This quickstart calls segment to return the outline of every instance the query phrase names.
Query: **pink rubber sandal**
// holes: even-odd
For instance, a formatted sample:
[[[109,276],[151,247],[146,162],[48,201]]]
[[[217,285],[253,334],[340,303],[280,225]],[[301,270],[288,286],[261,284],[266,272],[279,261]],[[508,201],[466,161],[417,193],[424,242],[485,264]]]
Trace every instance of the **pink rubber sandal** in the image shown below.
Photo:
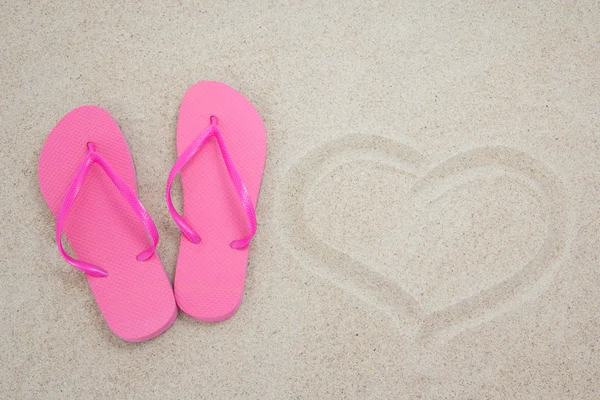
[[[134,165],[126,142],[117,124],[105,110],[92,106],[84,106],[73,110],[63,117],[48,136],[41,153],[38,170],[39,181],[42,194],[56,218],[56,242],[61,254],[70,265],[85,272],[98,305],[110,329],[125,341],[137,342],[150,339],[165,331],[175,320],[177,312],[171,285],[155,250],[158,240],[158,233],[152,220],[137,197]],[[63,231],[79,259],[72,258],[64,250],[60,240]]]
[[[223,83],[205,81],[196,84],[188,89],[181,103],[177,131],[177,146],[179,157],[169,175],[166,190],[166,197],[169,211],[182,232],[175,281],[175,297],[180,308],[194,318],[208,322],[217,322],[231,317],[237,310],[242,301],[248,257],[248,245],[257,227],[254,205],[257,201],[266,155],[266,135],[262,120],[254,107],[243,95]],[[171,187],[174,179],[180,171],[182,181],[185,218],[178,214],[171,201]]]

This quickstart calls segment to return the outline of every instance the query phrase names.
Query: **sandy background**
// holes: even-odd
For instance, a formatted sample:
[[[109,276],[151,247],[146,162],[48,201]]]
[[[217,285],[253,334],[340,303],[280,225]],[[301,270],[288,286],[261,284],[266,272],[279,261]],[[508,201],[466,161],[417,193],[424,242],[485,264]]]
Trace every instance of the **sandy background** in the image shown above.
[[[0,7],[0,166],[2,173],[0,196],[0,398],[159,398],[313,399],[318,398],[453,398],[600,399],[600,24],[600,6],[596,1],[562,2],[431,1],[323,2],[158,2],[141,6],[130,2],[4,1]],[[179,102],[190,84],[209,79],[226,82],[248,96],[264,118],[268,136],[268,155],[258,211],[260,228],[252,244],[244,303],[235,317],[217,325],[202,324],[181,314],[168,332],[145,344],[128,344],[113,336],[102,319],[83,276],[61,260],[54,243],[54,221],[39,192],[36,169],[39,152],[48,132],[68,110],[87,103],[105,107],[120,124],[135,159],[140,197],[156,221],[161,235],[159,252],[170,277],[174,274],[179,234],[166,209],[163,191],[168,172],[176,157],[175,132]]]

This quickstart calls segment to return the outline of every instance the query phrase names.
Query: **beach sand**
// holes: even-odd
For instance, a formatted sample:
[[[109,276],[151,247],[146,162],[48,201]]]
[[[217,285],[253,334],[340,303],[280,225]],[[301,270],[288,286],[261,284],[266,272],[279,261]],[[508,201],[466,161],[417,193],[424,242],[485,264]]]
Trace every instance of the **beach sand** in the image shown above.
[[[431,399],[592,399],[600,397],[600,10],[595,1],[519,3],[487,1],[273,2],[158,2],[141,6],[132,2],[6,1],[0,7],[0,211],[0,398],[263,399]],[[120,125],[136,163],[139,197],[156,221],[161,237],[158,252],[171,279],[175,272],[180,233],[167,211],[163,193],[167,175],[176,158],[175,135],[179,104],[187,88],[199,80],[221,80],[248,96],[264,119],[268,140],[267,162],[257,209],[259,228],[251,246],[244,301],[237,314],[223,323],[203,324],[181,313],[169,331],[146,343],[127,343],[112,334],[99,312],[84,276],[63,261],[54,242],[54,219],[40,193],[37,178],[38,157],[47,134],[66,112],[83,104],[105,107]],[[180,206],[180,187],[173,193]]]

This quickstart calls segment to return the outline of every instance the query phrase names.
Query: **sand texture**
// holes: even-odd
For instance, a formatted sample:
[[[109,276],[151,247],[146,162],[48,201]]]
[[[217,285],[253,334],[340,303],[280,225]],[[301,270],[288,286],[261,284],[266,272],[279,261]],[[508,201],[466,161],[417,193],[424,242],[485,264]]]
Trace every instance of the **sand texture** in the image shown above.
[[[187,2],[15,1],[0,4],[0,351],[0,398],[5,399],[439,399],[598,399],[600,395],[600,7],[597,1],[560,2],[434,1]],[[175,135],[179,104],[186,89],[199,80],[220,80],[243,92],[259,110],[267,127],[267,162],[257,210],[259,227],[251,247],[244,302],[236,315],[225,323],[203,324],[181,313],[170,330],[147,343],[129,344],[114,336],[105,324],[83,275],[61,260],[54,241],[54,219],[40,193],[37,178],[38,157],[47,134],[67,111],[87,103],[107,109],[119,124],[131,149],[137,172],[139,196],[155,220],[161,236],[158,252],[171,279],[175,272],[180,233],[167,212],[163,193],[167,175],[176,158]],[[180,186],[173,193],[177,205],[181,204]]]

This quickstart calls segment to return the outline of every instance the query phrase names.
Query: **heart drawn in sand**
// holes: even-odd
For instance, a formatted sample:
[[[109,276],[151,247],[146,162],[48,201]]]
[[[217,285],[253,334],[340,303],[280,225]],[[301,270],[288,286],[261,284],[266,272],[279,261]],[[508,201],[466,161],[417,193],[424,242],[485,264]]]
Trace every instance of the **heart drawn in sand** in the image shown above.
[[[376,136],[350,135],[311,151],[289,168],[278,203],[282,234],[289,239],[291,254],[301,260],[301,265],[398,319],[403,325],[410,324],[416,337],[426,340],[452,336],[486,321],[535,296],[553,279],[564,251],[568,217],[562,186],[558,178],[541,163],[522,151],[502,146],[488,146],[468,150],[431,168],[415,149],[390,139]]]

